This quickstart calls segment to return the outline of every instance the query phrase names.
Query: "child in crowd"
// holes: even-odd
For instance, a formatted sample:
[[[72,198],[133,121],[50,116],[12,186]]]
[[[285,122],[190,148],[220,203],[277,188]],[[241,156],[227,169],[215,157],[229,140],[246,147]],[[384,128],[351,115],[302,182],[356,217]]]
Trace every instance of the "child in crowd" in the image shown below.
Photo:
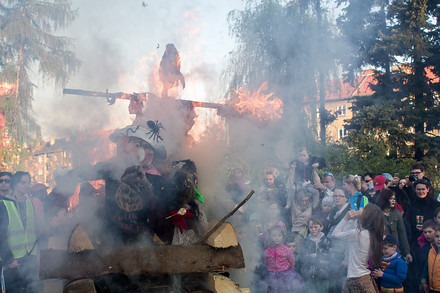
[[[427,242],[421,247],[417,247],[415,251],[415,255],[417,266],[417,282],[421,282],[422,273],[426,265],[428,258],[429,253],[431,246],[434,242],[435,238],[435,231],[439,226],[434,220],[430,219],[423,223],[423,231],[425,238]]]
[[[270,245],[264,252],[263,260],[266,266],[267,272],[267,293],[273,293],[296,292],[302,289],[302,280],[298,273],[294,272],[295,260],[292,250],[283,244],[284,236],[282,227],[276,225],[269,228],[270,241]]]
[[[295,195],[295,203],[291,209],[291,217],[292,221],[291,230],[292,234],[296,237],[295,241],[297,245],[297,249],[299,249],[304,241],[307,235],[307,225],[308,221],[312,214],[311,194],[307,193],[303,193],[303,191],[298,191]]]
[[[269,235],[269,229],[274,226],[276,225],[281,227],[283,231],[283,233],[286,233],[286,228],[284,223],[280,218],[280,207],[278,203],[276,202],[269,202],[268,207],[267,205],[268,211],[268,217],[264,224],[264,235],[262,240],[263,242],[264,247],[268,247],[270,238]]]
[[[405,280],[408,268],[406,262],[402,258],[398,250],[398,241],[393,235],[387,234],[384,239],[383,244],[383,256],[381,260],[380,268],[375,269],[372,273],[372,276],[377,279],[380,278],[380,293],[395,292],[404,292],[404,289],[402,283]]]
[[[326,237],[322,231],[323,231],[324,226],[321,218],[317,216],[312,216],[308,222],[308,226],[309,234],[306,239],[301,250],[301,257],[300,259],[302,276],[306,279],[307,288],[307,292],[320,293],[324,293],[328,292],[328,281],[329,273],[328,269],[330,254],[331,243],[330,239]]]
[[[440,243],[440,227],[437,226],[436,230],[434,235],[435,239],[431,249],[430,249],[428,257],[427,264],[424,269],[421,284],[424,292],[434,292],[432,293],[440,292],[440,277],[438,273],[440,270],[440,259],[439,255]]]
[[[312,215],[320,217],[323,222],[324,228],[325,231],[328,227],[329,222],[328,219],[329,214],[332,209],[333,209],[334,205],[333,198],[331,197],[324,197],[322,200],[321,204],[321,208],[314,211]]]

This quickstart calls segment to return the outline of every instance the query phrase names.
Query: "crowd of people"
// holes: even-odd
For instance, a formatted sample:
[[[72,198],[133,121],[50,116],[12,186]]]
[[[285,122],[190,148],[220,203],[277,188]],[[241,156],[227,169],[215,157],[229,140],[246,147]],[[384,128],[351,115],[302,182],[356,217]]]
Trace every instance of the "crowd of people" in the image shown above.
[[[301,148],[285,174],[273,167],[264,169],[263,183],[251,200],[234,214],[232,221],[245,256],[248,282],[240,285],[250,287],[253,292],[440,292],[440,261],[436,258],[440,246],[440,205],[422,164],[413,164],[407,177],[386,173],[378,174],[348,175],[338,178],[328,170],[322,158],[311,156],[306,148]],[[64,249],[74,226],[81,222],[88,226],[96,221],[91,216],[101,219],[99,231],[107,231],[104,243],[128,244],[138,241],[152,241],[155,234],[162,244],[188,245],[195,243],[208,226],[203,197],[197,189],[197,168],[192,160],[175,161],[165,169],[159,166],[168,157],[159,135],[160,125],[151,121],[143,124],[131,125],[116,131],[110,137],[118,146],[118,154],[110,160],[91,166],[71,170],[59,166],[54,175],[56,185],[48,196],[48,186],[38,183],[31,185],[31,175],[27,172],[0,172],[0,222],[1,292],[41,292],[42,285],[38,278],[38,251],[43,248]],[[226,200],[236,206],[251,187],[244,168],[238,165],[225,185]],[[96,196],[96,191],[86,180],[105,179],[105,197]],[[73,191],[80,182],[80,203],[73,210],[70,201]],[[78,210],[87,211],[78,217]]]
[[[232,219],[245,254],[248,273],[248,283],[252,292],[404,292],[440,292],[440,262],[436,257],[439,252],[440,238],[440,203],[422,164],[413,164],[405,177],[385,172],[381,174],[368,173],[361,175],[348,174],[339,179],[327,169],[323,158],[311,156],[306,148],[301,148],[286,174],[273,167],[266,168],[262,177],[263,183],[250,204]],[[226,190],[230,199],[238,203],[237,194],[243,194],[251,188],[243,167],[237,166],[226,185]]]

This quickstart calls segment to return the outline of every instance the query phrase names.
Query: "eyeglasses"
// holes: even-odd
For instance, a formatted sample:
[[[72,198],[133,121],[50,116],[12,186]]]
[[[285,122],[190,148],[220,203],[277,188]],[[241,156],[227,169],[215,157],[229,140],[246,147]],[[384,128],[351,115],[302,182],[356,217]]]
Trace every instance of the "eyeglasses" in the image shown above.
[[[343,198],[346,196],[342,195],[333,195],[333,198]]]
[[[3,183],[8,183],[9,184],[11,180],[9,179],[0,179],[0,184]]]
[[[411,175],[418,175],[422,173],[422,172],[417,171],[415,172],[411,172]]]

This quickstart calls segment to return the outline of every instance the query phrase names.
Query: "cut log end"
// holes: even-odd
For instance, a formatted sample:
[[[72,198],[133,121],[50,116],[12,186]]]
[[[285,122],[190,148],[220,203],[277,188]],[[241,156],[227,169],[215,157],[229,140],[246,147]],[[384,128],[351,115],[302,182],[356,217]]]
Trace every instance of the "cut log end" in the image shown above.
[[[79,252],[87,250],[94,250],[95,248],[92,243],[89,237],[80,225],[76,226],[71,235],[69,240],[68,247],[68,251],[71,252]]]
[[[233,224],[227,223],[223,223],[220,227],[207,238],[206,243],[212,247],[217,248],[226,248],[234,246],[237,246],[238,244],[237,236],[235,230],[232,225]]]
[[[215,293],[240,293],[242,292],[240,288],[239,289],[239,285],[232,281],[231,279],[219,274],[209,273],[207,276],[207,286],[209,290]]]

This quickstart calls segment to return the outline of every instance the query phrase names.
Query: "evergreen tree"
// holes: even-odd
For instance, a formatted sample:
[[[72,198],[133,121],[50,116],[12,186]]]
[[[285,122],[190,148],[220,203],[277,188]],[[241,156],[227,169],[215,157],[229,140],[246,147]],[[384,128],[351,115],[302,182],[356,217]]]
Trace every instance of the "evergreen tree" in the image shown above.
[[[37,0],[10,0],[0,3],[0,83],[6,83],[15,87],[15,95],[1,98],[0,106],[4,113],[9,133],[20,142],[28,143],[40,136],[39,127],[32,115],[33,86],[29,73],[32,69],[38,69],[38,73],[44,78],[52,80],[58,85],[62,85],[67,81],[68,77],[78,66],[79,62],[70,50],[71,40],[54,34],[55,30],[69,26],[77,15],[77,11],[72,9],[70,1],[64,0]]]
[[[353,107],[354,115],[347,125],[349,131],[348,142],[359,150],[362,155],[372,157],[374,153],[371,149],[380,145],[389,158],[414,158],[419,161],[432,157],[438,158],[440,147],[439,137],[429,134],[440,129],[440,121],[438,97],[438,80],[432,79],[433,75],[439,73],[438,53],[440,46],[438,31],[438,1],[421,0],[371,1],[348,0],[343,2],[346,6],[339,20],[341,30],[355,48],[344,64],[348,77],[368,66],[376,68],[376,81],[371,86],[375,93],[369,98],[361,97],[356,100]],[[402,65],[396,60],[406,60]]]

